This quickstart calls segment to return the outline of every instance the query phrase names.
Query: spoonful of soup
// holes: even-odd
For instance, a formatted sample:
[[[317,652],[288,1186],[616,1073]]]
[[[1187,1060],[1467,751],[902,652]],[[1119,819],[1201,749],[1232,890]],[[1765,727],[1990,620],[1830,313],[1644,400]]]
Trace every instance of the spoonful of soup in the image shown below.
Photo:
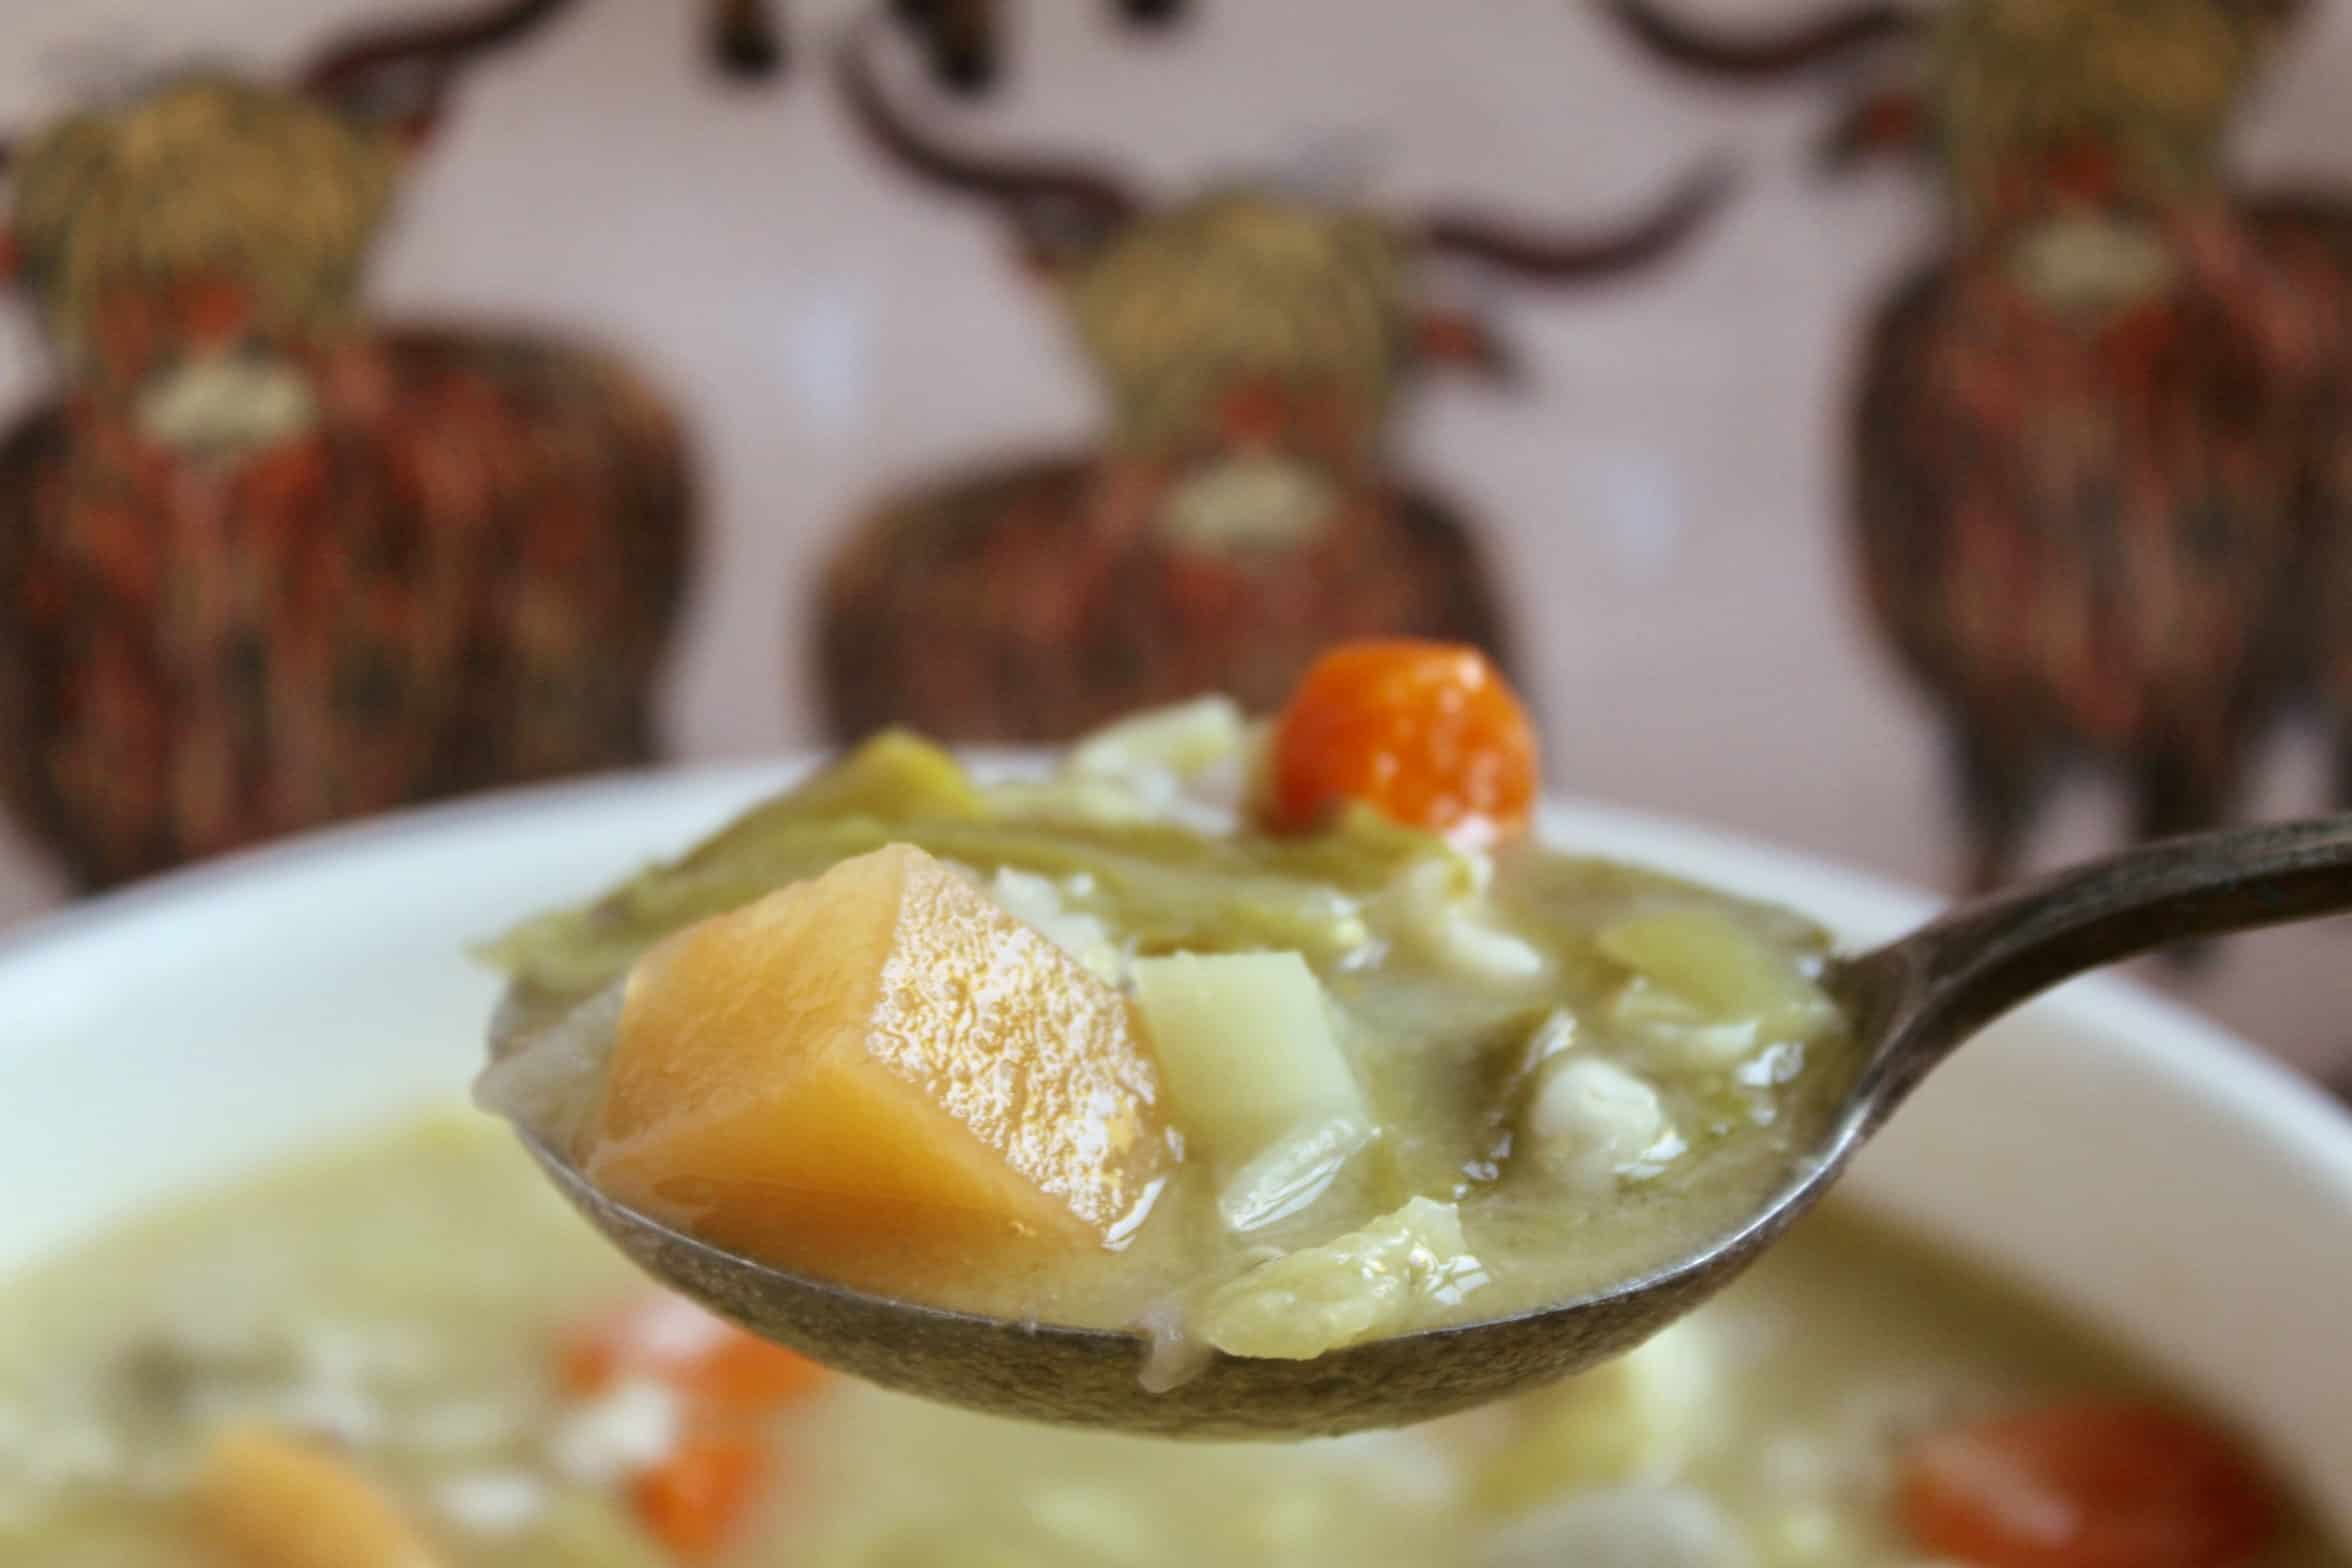
[[[1392,641],[1333,650],[1268,722],[1212,698],[1110,724],[1051,764],[973,770],[913,735],[886,734],[588,905],[535,918],[488,950],[510,978],[479,1087],[577,1208],[651,1274],[763,1335],[877,1383],[1003,1414],[1167,1434],[1285,1437],[1422,1421],[1576,1371],[1632,1347],[1729,1281],[1813,1201],[1926,1072],[1993,1017],[2065,977],[2176,941],[2352,909],[2352,818],[2236,830],[2154,844],[1952,912],[1893,944],[1850,956],[1793,913],[1546,844],[1531,820],[1539,784],[1531,726],[1498,672],[1469,649]]]

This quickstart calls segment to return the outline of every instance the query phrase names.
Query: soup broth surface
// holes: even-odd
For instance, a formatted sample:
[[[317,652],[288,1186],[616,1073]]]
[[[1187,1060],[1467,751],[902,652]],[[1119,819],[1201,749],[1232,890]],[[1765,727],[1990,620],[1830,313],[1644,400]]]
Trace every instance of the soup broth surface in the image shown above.
[[[2148,1377],[2030,1303],[1832,1208],[1810,1219],[1723,1296],[1632,1355],[1584,1378],[1424,1428],[1283,1446],[1184,1443],[1029,1426],[928,1405],[826,1375],[756,1424],[761,1464],[754,1500],[705,1560],[731,1568],[963,1568],[967,1565],[1589,1565],[1593,1568],[1918,1568],[1928,1557],[1904,1535],[1893,1499],[1897,1467],[1912,1441],[1958,1420],[2097,1393],[2161,1394]],[[249,1568],[219,1551],[189,1493],[208,1442],[230,1425],[285,1433],[334,1456],[390,1502],[446,1568],[665,1568],[684,1559],[647,1524],[642,1476],[681,1438],[656,1389],[630,1381],[591,1395],[566,1385],[563,1347],[581,1324],[649,1291],[551,1193],[495,1121],[452,1111],[158,1213],[8,1283],[0,1295],[0,1561],[54,1568]],[[2318,1568],[2352,1562],[2292,1521],[2264,1568]]]
[[[1130,1005],[1163,1078],[1157,1105],[1180,1152],[1114,1245],[1053,1245],[984,1224],[949,1234],[880,1222],[857,1227],[854,1250],[812,1261],[770,1251],[774,1194],[813,1180],[734,1175],[746,1137],[733,1133],[612,1194],[677,1228],[779,1265],[914,1300],[1007,1318],[1123,1329],[1149,1324],[1179,1349],[1301,1357],[1377,1335],[1513,1314],[1595,1292],[1683,1260],[1740,1226],[1790,1177],[1793,1157],[1815,1146],[1855,1067],[1845,1020],[1824,986],[1828,936],[1793,913],[1523,837],[1483,846],[1455,842],[1354,810],[1305,835],[1255,829],[1231,777],[1177,776],[1138,745],[1116,763],[1081,745],[1051,775],[982,780],[925,742],[892,735],[587,905],[537,918],[492,949],[514,980],[482,1098],[570,1152],[596,1182],[616,1142],[614,1044],[658,946],[887,846],[913,845],[1042,934]],[[1172,966],[1262,963],[1293,964],[1295,985],[1149,981]],[[766,1048],[698,1049],[695,1068],[636,1069],[630,1081],[674,1085],[757,1058]],[[1258,1111],[1307,1077],[1346,1084],[1271,1131]],[[736,1010],[754,985],[719,986],[666,1014],[695,1025]],[[790,956],[796,974],[829,975],[859,960],[819,950]],[[1206,1037],[1225,1059],[1214,1074],[1176,1072]],[[1189,984],[1187,1017],[1154,1010],[1164,989]]]

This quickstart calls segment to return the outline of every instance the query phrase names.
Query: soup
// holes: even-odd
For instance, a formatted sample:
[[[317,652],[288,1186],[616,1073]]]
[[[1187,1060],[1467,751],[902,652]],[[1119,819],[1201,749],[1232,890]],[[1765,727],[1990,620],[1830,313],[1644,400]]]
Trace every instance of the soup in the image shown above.
[[[1919,1480],[1940,1434],[2056,1410],[2136,1412],[2164,1397],[2144,1375],[2030,1305],[1829,1207],[1722,1296],[1627,1358],[1575,1381],[1427,1427],[1281,1446],[1178,1443],[1010,1423],[888,1395],[738,1342],[636,1280],[546,1188],[495,1122],[449,1112],[158,1214],[10,1283],[0,1299],[0,1561],[72,1568],[642,1568],[791,1562],[796,1568],[1256,1564],[1810,1568],[1959,1561],[2103,1564],[2095,1543],[2037,1558],[1957,1555],[1948,1515]],[[2291,1510],[2275,1518],[2254,1516],[2146,1538],[2144,1564],[2345,1565]],[[2185,1490],[2181,1474],[2153,1471],[2139,1485]],[[299,1531],[322,1518],[333,1528],[323,1549]],[[371,1555],[388,1538],[412,1550],[405,1560]]]
[[[1217,699],[1137,718],[1080,743],[1049,776],[985,783],[918,738],[889,735],[587,907],[534,921],[495,949],[516,983],[483,1096],[565,1151],[611,1197],[713,1243],[801,1272],[997,1317],[1156,1332],[1167,1351],[1152,1375],[1175,1381],[1204,1351],[1303,1359],[1363,1339],[1514,1312],[1595,1292],[1698,1252],[1758,1209],[1817,1135],[1853,1070],[1846,1023],[1824,985],[1826,936],[1800,917],[1620,865],[1557,853],[1510,824],[1434,810],[1410,741],[1495,695],[1474,664],[1463,691],[1408,687],[1404,711],[1349,716],[1406,756],[1333,783],[1332,720],[1314,731],[1307,788],[1338,791],[1316,811],[1271,805],[1298,703],[1267,733]],[[1502,762],[1451,731],[1423,749],[1488,791]],[[1400,656],[1459,666],[1457,651]]]

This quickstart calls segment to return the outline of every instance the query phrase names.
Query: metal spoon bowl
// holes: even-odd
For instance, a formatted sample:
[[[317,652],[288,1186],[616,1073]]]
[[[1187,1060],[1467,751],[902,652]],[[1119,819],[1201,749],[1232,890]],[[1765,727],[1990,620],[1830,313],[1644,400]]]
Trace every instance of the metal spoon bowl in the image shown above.
[[[1613,1288],[1520,1315],[1374,1340],[1302,1362],[1213,1356],[1198,1375],[1166,1392],[1147,1392],[1142,1375],[1150,1342],[1136,1334],[1009,1321],[905,1302],[790,1273],[705,1244],[606,1198],[560,1155],[526,1131],[522,1140],[568,1199],[646,1272],[759,1334],[882,1386],[1003,1415],[1162,1435],[1210,1438],[1292,1438],[1427,1421],[1590,1367],[1636,1345],[1728,1284],[1831,1186],[1848,1161],[1931,1069],[1992,1020],[2040,991],[2095,968],[2181,942],[2352,910],[2352,814],[2314,820],[2199,834],[2147,845],[1954,909],[1902,939],[1835,963],[1828,983],[1851,1017],[1858,1046],[1849,1082],[1830,1086],[1810,1151],[1792,1160],[1786,1182],[1743,1224],[1673,1264]]]

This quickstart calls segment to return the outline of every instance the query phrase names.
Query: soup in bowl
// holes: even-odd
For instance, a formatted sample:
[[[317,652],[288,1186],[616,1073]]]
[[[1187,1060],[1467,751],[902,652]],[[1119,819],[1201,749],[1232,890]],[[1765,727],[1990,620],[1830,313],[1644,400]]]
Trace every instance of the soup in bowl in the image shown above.
[[[2120,983],[2085,982],[2030,1007],[1961,1054],[1865,1155],[1841,1194],[1718,1300],[1616,1364],[1428,1427],[1289,1445],[1196,1444],[1065,1432],[949,1411],[861,1385],[744,1338],[632,1276],[542,1184],[501,1126],[463,1106],[498,985],[457,943],[675,852],[781,781],[764,769],[625,780],[429,812],[272,851],[91,904],[19,939],[0,966],[12,1021],[0,1053],[0,1469],[0,1560],[48,1564],[356,1565],[1165,1563],[2024,1564],[2336,1564],[2352,1531],[2352,1403],[2342,1399],[2342,1307],[2351,1291],[2352,1161],[2352,1123],[2249,1051]],[[1543,837],[1806,911],[1850,944],[1902,930],[1924,902],[1806,862],[1619,813],[1557,805],[1540,813]]]
[[[587,904],[552,908],[486,947],[511,982],[477,1096],[516,1120],[595,1219],[619,1205],[677,1235],[808,1281],[988,1320],[1150,1340],[1142,1371],[1110,1370],[1172,1400],[1141,1400],[1139,1429],[1183,1436],[1259,1434],[1216,1390],[1238,1361],[1320,1362],[1294,1401],[1293,1436],[1395,1420],[1323,1358],[1354,1346],[1525,1314],[1656,1274],[1736,1233],[1820,1146],[1859,1067],[1822,931],[1798,914],[1601,857],[1559,851],[1526,829],[1535,781],[1531,728],[1502,678],[1474,649],[1394,642],[1342,645],[1314,667],[1278,718],[1251,719],[1216,695],[1123,718],[1036,767],[981,776],[921,735],[890,730]],[[865,1336],[846,1370],[925,1395],[888,1334]],[[1047,1418],[1093,1401],[1048,1399],[987,1408]],[[1479,1401],[1476,1385],[1412,1409],[1422,1419]],[[1357,1366],[1363,1388],[1397,1382]],[[843,1335],[802,1347],[839,1355]]]

